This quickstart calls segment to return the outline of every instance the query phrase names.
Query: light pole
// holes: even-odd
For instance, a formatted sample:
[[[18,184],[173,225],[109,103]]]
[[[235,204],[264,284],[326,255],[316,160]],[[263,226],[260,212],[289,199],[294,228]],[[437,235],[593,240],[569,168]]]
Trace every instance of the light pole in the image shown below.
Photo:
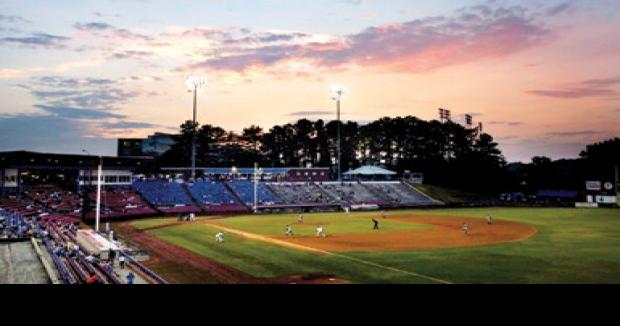
[[[207,79],[203,77],[197,77],[193,76],[188,78],[186,82],[188,90],[188,92],[193,92],[193,127],[195,127],[197,122],[197,96],[198,90],[204,88],[207,83]],[[191,166],[191,176],[192,180],[195,180],[196,174],[196,131],[198,130],[193,130],[192,135],[192,143]]]
[[[102,169],[103,161],[102,156],[99,156],[99,160],[97,178],[97,189],[96,206],[95,229],[95,230],[98,234],[99,231],[100,221],[100,217],[101,195],[101,189],[102,173]],[[90,156],[93,156],[88,151],[84,150],[82,151]],[[91,186],[92,184],[92,174],[90,180]]]
[[[255,214],[257,213],[258,203],[258,181],[259,167],[258,163],[255,163],[254,166],[254,202],[253,209]]]
[[[342,98],[346,92],[346,88],[343,86],[332,86],[332,100],[335,100],[337,105],[337,178],[340,183],[341,179],[341,123],[341,119],[340,115],[341,115],[340,111],[341,101]]]

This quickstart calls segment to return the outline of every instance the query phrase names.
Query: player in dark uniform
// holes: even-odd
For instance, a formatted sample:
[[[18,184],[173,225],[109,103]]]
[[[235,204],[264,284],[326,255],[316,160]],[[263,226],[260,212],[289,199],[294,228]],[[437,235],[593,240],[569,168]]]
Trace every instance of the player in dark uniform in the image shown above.
[[[372,221],[374,225],[373,228],[373,230],[379,230],[379,222],[375,219],[373,217]]]

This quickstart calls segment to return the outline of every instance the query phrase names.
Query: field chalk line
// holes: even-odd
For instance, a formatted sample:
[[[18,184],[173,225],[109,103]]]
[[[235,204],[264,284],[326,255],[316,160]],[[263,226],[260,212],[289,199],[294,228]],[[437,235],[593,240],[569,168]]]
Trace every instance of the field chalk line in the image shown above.
[[[220,230],[245,237],[245,238],[257,240],[304,251],[338,257],[350,260],[359,263],[408,275],[433,281],[434,282],[445,284],[453,284],[451,282],[433,277],[417,273],[396,268],[375,263],[361,259],[320,249],[297,244],[260,235],[226,227],[220,225],[209,223],[200,223],[202,224],[213,227]]]

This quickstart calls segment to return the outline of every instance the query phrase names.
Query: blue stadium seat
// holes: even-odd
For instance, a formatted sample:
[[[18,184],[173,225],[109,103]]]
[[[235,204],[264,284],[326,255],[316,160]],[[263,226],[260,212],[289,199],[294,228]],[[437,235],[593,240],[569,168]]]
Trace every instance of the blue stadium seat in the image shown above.
[[[239,204],[235,198],[225,186],[223,183],[215,181],[198,181],[192,185],[188,187],[189,191],[196,201],[204,205],[214,205],[235,204]]]
[[[234,180],[227,183],[233,190],[241,199],[246,205],[253,205],[254,201],[254,185],[253,181],[247,180]],[[263,184],[259,182],[258,189],[258,203],[261,205],[280,204],[276,196]]]
[[[136,191],[142,193],[143,197],[151,203],[159,207],[168,206],[176,206],[181,205],[190,206],[192,205],[192,201],[184,190],[181,184],[174,182],[170,182],[163,180],[156,180],[152,181],[138,181],[134,182],[133,187]]]

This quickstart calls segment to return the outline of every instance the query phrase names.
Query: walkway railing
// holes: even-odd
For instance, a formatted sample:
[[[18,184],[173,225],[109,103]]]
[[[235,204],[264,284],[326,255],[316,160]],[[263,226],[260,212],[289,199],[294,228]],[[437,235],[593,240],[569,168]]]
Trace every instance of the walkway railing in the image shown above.
[[[127,261],[131,264],[135,266],[148,276],[157,282],[157,284],[168,284],[168,282],[151,270],[149,269],[145,266],[134,259],[134,258],[127,254],[121,251],[119,251],[120,255],[126,258]]]

